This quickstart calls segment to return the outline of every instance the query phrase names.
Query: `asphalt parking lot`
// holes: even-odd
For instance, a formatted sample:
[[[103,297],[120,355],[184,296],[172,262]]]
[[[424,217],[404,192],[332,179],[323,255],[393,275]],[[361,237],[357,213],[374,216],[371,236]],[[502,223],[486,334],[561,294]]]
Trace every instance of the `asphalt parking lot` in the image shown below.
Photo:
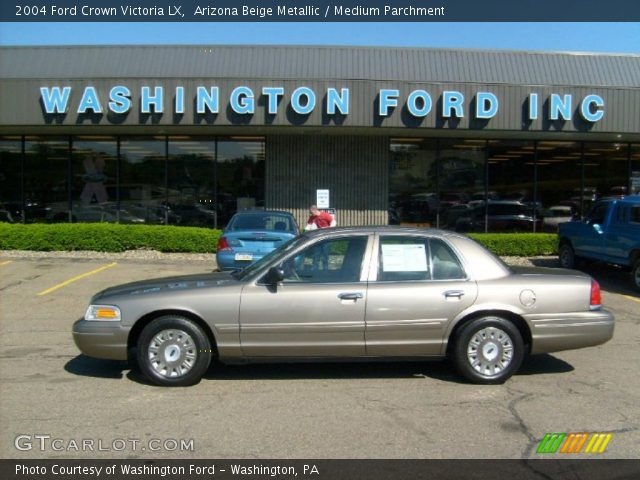
[[[597,458],[637,458],[640,441],[640,347],[640,296],[629,290],[626,275],[618,270],[596,265],[587,270],[603,284],[603,304],[616,314],[617,325],[613,341],[599,347],[528,358],[520,372],[503,386],[477,386],[463,383],[448,362],[223,366],[215,363],[203,381],[194,387],[173,389],[150,386],[124,362],[94,360],[79,354],[71,337],[71,324],[83,315],[92,294],[110,285],[160,276],[211,271],[212,264],[201,261],[148,261],[101,259],[17,258],[3,255],[0,259],[0,457],[5,458],[38,458],[47,457],[96,458],[537,458],[536,447],[547,432],[607,432],[613,435],[607,449]],[[83,449],[84,440],[94,441],[93,448]],[[553,260],[539,260],[540,264],[554,264]]]

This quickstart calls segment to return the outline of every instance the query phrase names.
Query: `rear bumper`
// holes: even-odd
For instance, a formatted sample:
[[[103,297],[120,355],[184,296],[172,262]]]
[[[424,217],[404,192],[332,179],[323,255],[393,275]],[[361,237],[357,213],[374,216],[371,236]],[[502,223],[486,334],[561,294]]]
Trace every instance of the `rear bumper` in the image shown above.
[[[87,321],[82,319],[75,322],[72,330],[74,341],[81,352],[91,357],[104,359],[123,360],[127,360],[127,346],[130,327],[124,327],[118,322]]]
[[[536,314],[524,315],[525,319],[531,327],[532,339],[531,353],[546,353],[593,346],[605,343],[613,337],[615,323],[613,314],[606,310],[600,310],[589,312],[576,312],[560,314]]]
[[[218,268],[221,271],[242,269],[248,266],[261,259],[265,254],[260,253],[260,254],[251,253],[252,257],[252,261],[235,261],[235,253],[245,253],[243,252],[238,252],[228,253],[224,252],[216,254],[216,260]]]

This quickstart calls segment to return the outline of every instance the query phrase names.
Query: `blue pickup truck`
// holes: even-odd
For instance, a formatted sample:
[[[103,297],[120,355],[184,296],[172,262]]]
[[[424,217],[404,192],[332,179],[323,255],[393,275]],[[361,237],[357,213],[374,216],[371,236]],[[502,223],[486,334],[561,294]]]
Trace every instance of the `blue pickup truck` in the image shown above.
[[[631,269],[633,284],[640,291],[640,194],[620,199],[605,199],[597,202],[584,220],[561,223],[558,230],[559,242],[559,258],[562,268],[575,268],[577,261],[581,259],[601,261],[626,267]]]

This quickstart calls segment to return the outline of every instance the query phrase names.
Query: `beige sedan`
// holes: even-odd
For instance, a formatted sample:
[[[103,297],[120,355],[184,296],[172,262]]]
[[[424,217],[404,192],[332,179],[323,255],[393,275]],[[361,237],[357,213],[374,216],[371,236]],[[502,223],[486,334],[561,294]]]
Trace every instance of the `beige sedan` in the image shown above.
[[[84,318],[74,323],[73,334],[78,348],[91,357],[121,360],[133,357],[151,382],[166,386],[188,385],[198,382],[214,357],[225,363],[369,358],[387,360],[450,357],[462,375],[473,383],[502,383],[518,370],[526,354],[581,348],[605,343],[613,336],[614,317],[601,307],[599,285],[585,273],[569,270],[532,268],[515,271],[474,241],[460,234],[436,230],[393,227],[355,227],[318,230],[296,237],[251,266],[235,273],[217,273],[149,280],[110,288],[93,296]]]

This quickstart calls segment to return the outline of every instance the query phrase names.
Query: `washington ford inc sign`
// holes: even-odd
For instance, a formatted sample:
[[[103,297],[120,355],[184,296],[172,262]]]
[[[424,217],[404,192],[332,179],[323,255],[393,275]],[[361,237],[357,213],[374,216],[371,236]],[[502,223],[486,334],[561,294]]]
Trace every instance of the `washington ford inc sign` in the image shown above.
[[[74,95],[77,103],[71,103],[72,86],[40,87],[41,105],[45,114],[67,114],[72,107],[79,114],[101,114],[109,112],[118,115],[127,115],[136,101],[141,114],[158,114],[169,112],[176,114],[184,114],[187,101],[193,102],[197,114],[219,114],[222,102],[238,115],[255,115],[259,97],[264,97],[260,107],[266,109],[267,114],[276,115],[282,107],[281,100],[285,95],[285,88],[280,86],[266,86],[257,91],[247,86],[236,86],[228,96],[222,97],[218,86],[197,86],[193,92],[186,92],[182,85],[169,90],[161,86],[142,86],[135,92],[123,85],[116,85],[109,89],[108,98],[102,98],[95,87],[86,85],[79,95]],[[437,102],[427,90],[416,89],[409,92],[404,103],[409,114],[419,119],[434,113],[444,118],[463,118],[468,115],[478,119],[489,120],[498,114],[501,100],[493,93],[486,91],[477,91],[471,99],[466,99],[463,93],[453,90],[443,91],[440,95],[438,112],[434,112]],[[589,94],[581,98],[575,98],[570,94],[551,93],[547,99],[532,91],[525,99],[527,120],[536,120],[543,114],[550,120],[570,120],[575,106],[583,119],[588,122],[598,122],[604,116],[605,103],[601,95]],[[309,115],[319,108],[328,115],[349,115],[351,104],[350,88],[329,88],[319,93],[306,86],[300,86],[286,94],[290,94],[289,106],[298,115]],[[378,89],[373,115],[386,118],[400,104],[401,92],[397,89]],[[548,102],[547,108],[542,109],[543,102]]]

